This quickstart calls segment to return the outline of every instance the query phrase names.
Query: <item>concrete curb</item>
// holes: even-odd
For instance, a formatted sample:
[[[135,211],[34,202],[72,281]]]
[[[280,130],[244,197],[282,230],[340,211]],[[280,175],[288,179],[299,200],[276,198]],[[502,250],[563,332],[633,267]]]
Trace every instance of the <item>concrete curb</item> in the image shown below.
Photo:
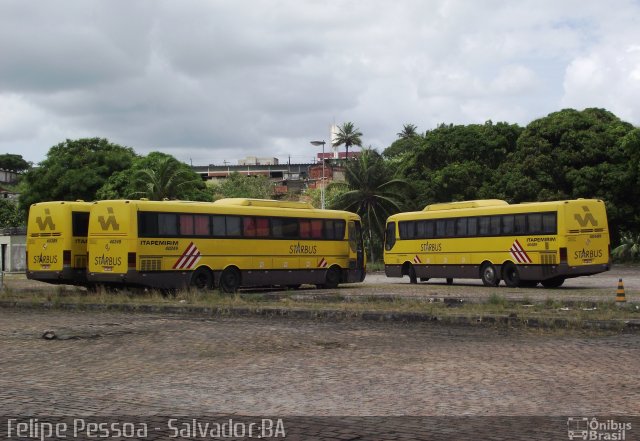
[[[203,317],[275,317],[314,320],[357,320],[387,322],[405,322],[412,323],[419,322],[446,325],[547,329],[580,329],[603,330],[622,332],[640,332],[640,320],[573,320],[558,318],[543,319],[518,317],[514,315],[467,316],[459,315],[433,315],[415,312],[365,311],[356,312],[326,309],[317,310],[313,309],[268,307],[214,307],[130,304],[110,304],[9,301],[0,301],[0,308],[78,311],[113,312],[164,314]]]

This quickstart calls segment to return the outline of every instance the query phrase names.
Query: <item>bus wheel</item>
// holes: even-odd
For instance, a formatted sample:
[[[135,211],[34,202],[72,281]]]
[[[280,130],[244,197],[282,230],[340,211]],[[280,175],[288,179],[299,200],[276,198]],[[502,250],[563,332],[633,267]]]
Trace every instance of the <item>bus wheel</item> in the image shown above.
[[[325,283],[320,287],[327,289],[333,289],[337,288],[340,282],[340,270],[336,267],[330,267],[327,271],[325,278]]]
[[[496,286],[499,284],[500,280],[497,275],[497,272],[494,266],[490,263],[485,263],[481,269],[481,277],[482,281],[485,286]]]
[[[410,265],[408,273],[410,281],[410,284],[417,284],[417,277],[415,269],[412,265]]]
[[[508,261],[503,267],[502,272],[505,283],[508,287],[518,287],[521,283],[520,278],[519,271],[516,265]]]
[[[453,283],[453,278],[446,278],[446,281],[447,285],[452,285]]]
[[[190,283],[190,287],[197,290],[202,291],[210,289],[212,286],[212,282],[213,280],[211,272],[206,268],[201,267],[197,269],[192,273]]]
[[[555,278],[550,279],[546,280],[544,280],[540,283],[546,288],[555,288],[559,287],[564,283],[565,279],[564,277],[557,277]]]
[[[240,285],[240,273],[238,269],[233,267],[224,269],[220,277],[220,290],[225,293],[236,293]]]

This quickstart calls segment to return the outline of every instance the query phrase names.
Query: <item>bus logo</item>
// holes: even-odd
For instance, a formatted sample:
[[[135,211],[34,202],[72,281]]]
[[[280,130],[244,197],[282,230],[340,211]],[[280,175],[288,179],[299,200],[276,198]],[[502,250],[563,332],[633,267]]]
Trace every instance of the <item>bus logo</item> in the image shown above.
[[[583,206],[582,208],[585,213],[584,217],[579,214],[575,214],[574,217],[581,227],[586,227],[589,223],[594,227],[598,226],[598,222],[597,221],[587,206]]]
[[[45,208],[45,212],[46,216],[44,220],[44,222],[40,216],[36,217],[36,222],[40,230],[44,231],[48,226],[51,231],[55,230],[55,225],[52,218],[50,214],[50,210],[47,208]]]
[[[189,245],[172,268],[175,269],[190,269],[197,264],[201,257],[201,254],[196,245],[192,241]]]
[[[110,225],[114,231],[119,231],[119,225],[116,220],[112,207],[107,207],[107,211],[109,215],[105,221],[104,216],[99,216],[98,221],[103,231],[109,230]]]
[[[532,261],[517,239],[513,243],[509,251],[512,258],[519,263],[527,263],[531,264]]]

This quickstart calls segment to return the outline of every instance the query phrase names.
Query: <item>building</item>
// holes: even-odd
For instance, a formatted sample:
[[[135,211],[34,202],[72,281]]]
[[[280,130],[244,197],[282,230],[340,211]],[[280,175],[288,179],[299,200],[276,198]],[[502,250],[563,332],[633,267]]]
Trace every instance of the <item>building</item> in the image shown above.
[[[9,228],[0,230],[0,271],[5,272],[22,272],[26,271],[26,227],[20,227],[18,228]]]

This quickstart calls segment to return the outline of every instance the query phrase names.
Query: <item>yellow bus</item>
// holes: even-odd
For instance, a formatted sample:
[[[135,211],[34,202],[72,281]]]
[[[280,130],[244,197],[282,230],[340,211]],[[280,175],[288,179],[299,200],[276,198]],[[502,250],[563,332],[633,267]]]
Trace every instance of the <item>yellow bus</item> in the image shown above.
[[[54,284],[86,285],[87,243],[87,233],[91,203],[80,201],[55,201],[37,203],[30,205],[27,228],[27,247],[26,251],[27,271],[27,278]]]
[[[223,199],[212,203],[176,201],[118,200],[95,202],[91,209],[88,242],[88,279],[95,284],[140,286],[168,290],[185,288],[206,289],[218,288],[224,292],[234,292],[241,287],[282,285],[295,288],[302,284],[312,284],[333,289],[340,284],[364,281],[366,264],[363,247],[361,221],[358,215],[349,212],[315,209],[307,203],[252,199]]]
[[[508,287],[535,286],[540,283],[545,287],[560,287],[569,278],[599,273],[610,269],[610,244],[605,205],[602,200],[588,199],[516,204],[511,205],[501,200],[485,200],[457,202],[428,205],[423,211],[402,213],[389,217],[386,224],[384,250],[385,273],[389,277],[409,276],[410,283],[436,278],[445,278],[450,285],[454,278],[479,279],[487,286],[497,286],[502,278]]]

